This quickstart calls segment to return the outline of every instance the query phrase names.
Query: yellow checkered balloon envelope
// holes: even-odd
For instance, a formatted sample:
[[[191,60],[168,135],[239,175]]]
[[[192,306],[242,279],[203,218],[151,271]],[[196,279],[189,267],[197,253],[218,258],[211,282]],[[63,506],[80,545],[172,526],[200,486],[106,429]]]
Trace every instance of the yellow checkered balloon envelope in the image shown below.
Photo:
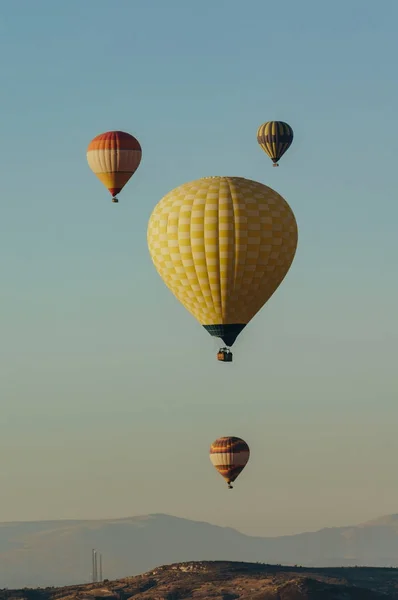
[[[263,184],[239,177],[206,177],[182,185],[171,191],[157,204],[149,220],[147,236],[150,255],[161,277],[176,297],[211,335],[221,338],[227,346],[232,346],[239,334],[277,289],[290,268],[297,248],[298,234],[295,216],[286,201],[275,191]]]

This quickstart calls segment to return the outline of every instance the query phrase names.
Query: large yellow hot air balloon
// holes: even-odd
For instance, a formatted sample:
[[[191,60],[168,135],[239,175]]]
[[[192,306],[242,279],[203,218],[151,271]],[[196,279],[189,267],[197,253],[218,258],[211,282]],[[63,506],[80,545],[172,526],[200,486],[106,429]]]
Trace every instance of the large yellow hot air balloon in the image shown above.
[[[233,437],[221,437],[211,444],[210,451],[210,459],[213,465],[221,475],[227,482],[229,488],[232,489],[231,483],[235,481],[246,465],[250,456],[250,449],[246,442],[240,438],[232,436]]]
[[[274,167],[279,167],[278,162],[291,145],[294,137],[292,128],[286,123],[282,121],[271,121],[263,124],[258,128],[257,135],[257,141],[261,147],[271,159]]]
[[[168,287],[186,308],[212,336],[220,337],[227,346],[232,346],[238,335],[276,290],[288,272],[296,251],[298,234],[294,214],[284,199],[275,191],[261,183],[237,177],[206,177],[183,185],[168,193],[155,207],[149,221],[147,236],[150,254],[157,270]],[[230,361],[232,357],[224,347],[219,354],[219,360]]]
[[[112,195],[112,202],[118,203],[116,196],[123,188],[137,169],[141,161],[142,153],[140,144],[135,137],[127,133],[120,131],[111,131],[96,136],[90,143],[87,150],[87,159],[90,167],[94,173],[106,187]]]

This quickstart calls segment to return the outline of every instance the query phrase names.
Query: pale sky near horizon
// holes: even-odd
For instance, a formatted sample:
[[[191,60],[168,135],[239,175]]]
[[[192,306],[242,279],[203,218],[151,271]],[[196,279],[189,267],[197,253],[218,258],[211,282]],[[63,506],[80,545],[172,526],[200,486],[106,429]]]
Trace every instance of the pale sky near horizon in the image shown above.
[[[356,523],[398,511],[397,360],[398,341],[397,218],[398,86],[396,74],[398,4],[394,2],[294,0],[205,0],[193,3],[182,0],[71,0],[67,2],[15,0],[1,4],[0,27],[1,74],[0,169],[3,202],[0,223],[0,405],[0,521],[70,518],[107,518],[159,512],[231,526],[254,535],[276,535]],[[215,358],[217,344],[169,293],[149,259],[145,233],[150,213],[162,196],[181,183],[209,175],[237,175],[264,182],[282,194],[293,208],[299,225],[299,247],[291,271],[274,297],[238,338],[233,365],[220,365]],[[86,165],[86,147],[95,134],[118,128],[136,135],[143,147],[143,162],[116,204]],[[220,435],[238,435],[248,441],[253,455],[231,493],[209,462],[208,447]],[[275,170],[255,141],[258,124],[271,119],[286,120],[296,132],[293,145]]]

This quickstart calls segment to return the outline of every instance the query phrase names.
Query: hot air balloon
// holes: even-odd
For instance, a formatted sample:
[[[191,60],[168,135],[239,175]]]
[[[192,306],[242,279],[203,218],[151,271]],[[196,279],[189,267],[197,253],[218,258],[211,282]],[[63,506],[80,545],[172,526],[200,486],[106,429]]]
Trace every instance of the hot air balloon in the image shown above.
[[[274,167],[279,166],[278,162],[291,145],[293,140],[293,130],[288,124],[282,121],[271,121],[263,124],[258,128],[257,135],[257,141],[261,147],[271,159]]]
[[[235,481],[246,465],[250,456],[250,449],[245,441],[237,437],[221,437],[211,444],[210,449],[210,459],[213,465],[221,475],[227,482],[229,490],[234,487],[230,484]]]
[[[87,150],[87,158],[89,166],[94,173],[111,193],[112,197],[112,202],[118,203],[116,196],[123,188],[137,169],[141,161],[142,153],[140,144],[136,138],[129,134],[121,131],[110,131],[96,136],[90,143]]]
[[[288,204],[278,193],[264,184],[238,177],[206,177],[182,185],[168,193],[156,206],[149,220],[147,236],[150,255],[155,266],[162,279],[177,298],[211,335],[222,339],[226,346],[232,346],[239,334],[274,293],[288,272],[296,252],[298,236],[296,220]],[[227,348],[221,348],[217,356],[220,361],[231,362],[232,357]]]

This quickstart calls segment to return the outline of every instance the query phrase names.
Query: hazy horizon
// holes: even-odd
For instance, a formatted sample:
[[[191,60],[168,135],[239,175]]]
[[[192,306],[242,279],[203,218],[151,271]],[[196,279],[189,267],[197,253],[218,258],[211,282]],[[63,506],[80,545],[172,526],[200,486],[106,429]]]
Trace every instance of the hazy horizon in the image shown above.
[[[289,566],[298,565],[305,567],[395,567],[398,560],[398,514],[376,519],[366,523],[338,528],[324,528],[316,532],[308,532],[297,535],[273,537],[247,536],[234,529],[221,527],[207,523],[177,518],[169,515],[160,514],[116,520],[96,521],[58,521],[28,523],[0,524],[0,575],[1,587],[12,588],[58,586],[88,582],[92,580],[92,553],[95,548],[101,555],[105,578],[112,580],[144,573],[163,565],[194,561],[235,561]]]
[[[0,448],[1,521],[122,517],[131,514],[165,513],[231,527],[252,535],[281,535],[364,521],[398,511],[397,374],[398,322],[396,160],[398,148],[396,57],[398,4],[385,0],[382,10],[368,0],[325,4],[310,0],[277,4],[265,0],[204,2],[193,6],[182,0],[160,0],[111,3],[104,0],[73,1],[57,5],[49,0],[22,1],[5,4],[0,21],[3,79],[0,160],[3,200],[0,234],[1,287]],[[237,175],[263,182],[279,192],[293,208],[299,227],[297,257],[280,289],[243,332],[234,346],[234,363],[226,365],[216,362],[217,343],[173,297],[151,263],[146,242],[147,221],[156,203],[175,186],[206,175]],[[124,129],[141,140],[143,163],[119,197],[117,206],[86,164],[86,146],[95,135],[111,129]],[[209,443],[222,435],[239,435],[252,449],[249,463],[231,492],[209,462]],[[294,143],[275,170],[256,142],[257,126],[268,119],[284,119],[294,128]]]

